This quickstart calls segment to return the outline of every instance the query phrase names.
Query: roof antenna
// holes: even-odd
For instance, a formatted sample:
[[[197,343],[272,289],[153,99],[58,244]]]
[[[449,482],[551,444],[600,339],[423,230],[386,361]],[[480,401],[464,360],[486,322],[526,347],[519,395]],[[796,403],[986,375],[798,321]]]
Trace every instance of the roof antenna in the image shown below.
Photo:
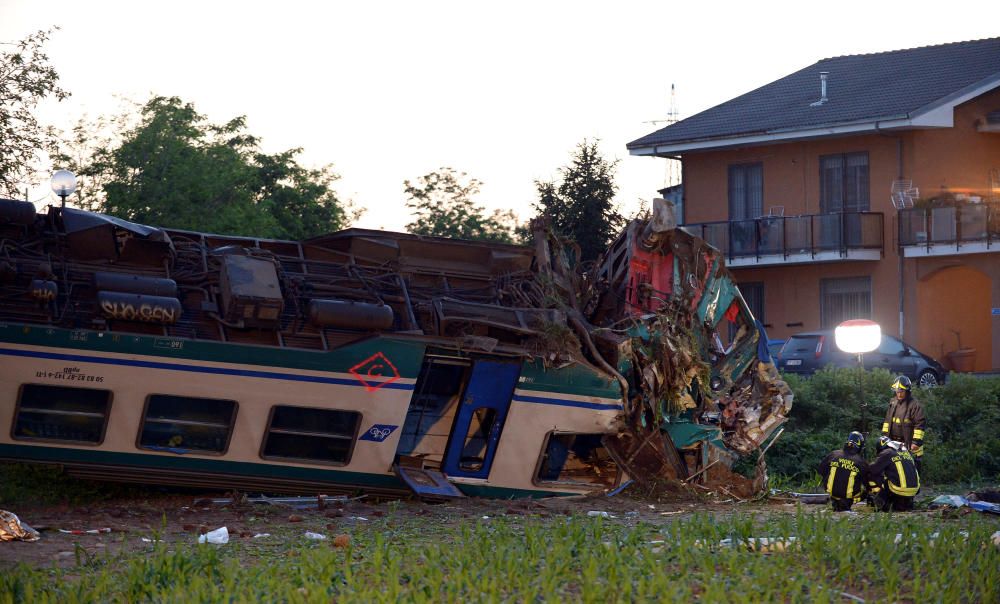
[[[824,104],[829,100],[827,96],[827,82],[828,72],[823,71],[820,72],[821,94],[821,99],[817,101],[810,104],[811,107],[816,107],[820,106]]]

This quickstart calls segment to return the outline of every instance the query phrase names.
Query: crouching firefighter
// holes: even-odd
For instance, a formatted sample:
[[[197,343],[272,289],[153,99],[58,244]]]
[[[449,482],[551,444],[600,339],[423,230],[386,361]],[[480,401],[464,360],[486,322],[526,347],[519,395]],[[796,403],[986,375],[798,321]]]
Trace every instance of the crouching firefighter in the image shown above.
[[[843,448],[832,452],[823,459],[818,468],[819,473],[823,480],[827,492],[830,496],[834,511],[849,511],[854,503],[860,501],[864,490],[869,480],[869,467],[862,455],[866,437],[861,433],[856,431],[850,433]]]
[[[877,457],[869,468],[869,490],[874,508],[880,511],[909,511],[913,509],[913,500],[920,487],[919,474],[913,457],[901,442],[890,440],[886,435],[879,438]]]

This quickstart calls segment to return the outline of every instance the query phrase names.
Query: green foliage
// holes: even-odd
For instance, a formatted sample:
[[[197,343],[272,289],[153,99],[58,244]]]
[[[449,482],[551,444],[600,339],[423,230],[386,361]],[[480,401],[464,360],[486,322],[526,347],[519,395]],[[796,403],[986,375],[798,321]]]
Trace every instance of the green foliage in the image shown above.
[[[348,209],[330,187],[338,177],[329,167],[308,170],[295,160],[301,148],[270,155],[259,150],[259,140],[246,132],[246,118],[237,117],[224,124],[211,124],[192,105],[176,97],[155,96],[140,108],[135,125],[123,135],[119,144],[108,147],[94,147],[92,156],[73,163],[71,154],[65,151],[60,157],[78,166],[80,175],[100,184],[101,195],[91,188],[86,206],[139,223],[182,229],[270,238],[302,239],[343,228],[350,217]],[[77,148],[86,143],[88,129],[82,124],[75,129],[72,144]],[[119,118],[116,123],[128,122],[128,118]]]
[[[1000,550],[989,543],[995,523],[979,514],[949,524],[933,518],[866,513],[856,517],[782,513],[765,520],[744,513],[731,516],[695,514],[660,527],[644,524],[626,526],[578,516],[548,520],[505,518],[463,520],[450,526],[419,519],[378,521],[352,535],[352,547],[341,549],[303,538],[301,531],[275,533],[271,540],[233,540],[226,546],[195,545],[188,542],[158,543],[121,556],[79,554],[76,566],[34,570],[23,565],[0,573],[0,604],[19,602],[318,602],[571,602],[707,601],[712,602],[844,602],[845,595],[869,601],[996,601],[1000,595]],[[749,539],[767,537],[788,545],[766,553],[755,551]]]
[[[97,212],[102,211],[105,197],[104,186],[110,182],[112,175],[106,171],[97,170],[95,158],[120,143],[121,134],[134,128],[131,112],[111,116],[102,116],[92,120],[82,116],[69,132],[60,132],[58,147],[53,152],[53,163],[60,168],[69,170],[77,176],[77,188],[71,200],[74,205],[83,209]]]
[[[917,392],[924,405],[928,423],[923,474],[931,481],[957,481],[984,480],[995,483],[1000,481],[1000,378],[983,379],[961,374],[953,374],[945,386]]]
[[[549,218],[557,232],[575,241],[581,248],[581,260],[585,262],[595,260],[606,250],[609,243],[618,233],[625,222],[613,201],[617,188],[614,182],[614,172],[618,161],[607,161],[601,157],[597,141],[584,141],[577,146],[570,165],[560,168],[561,182],[535,181],[538,197],[535,208],[540,214]]]
[[[807,378],[789,374],[784,376],[795,396],[791,414],[784,433],[768,454],[768,465],[771,472],[796,481],[813,479],[819,461],[829,452],[842,446],[851,430],[862,430],[868,438],[867,455],[871,460],[891,395],[892,374],[880,369],[865,372],[855,368],[826,368]],[[1000,378],[980,378],[954,373],[945,385],[926,389],[915,389],[914,394],[924,405],[927,422],[927,433],[922,478],[925,484],[1000,480]],[[862,408],[861,401],[867,402],[867,408]]]
[[[484,207],[475,203],[472,198],[479,193],[482,182],[448,167],[444,167],[420,177],[415,184],[408,180],[404,181],[404,191],[408,197],[406,205],[416,216],[416,220],[406,226],[409,232],[421,235],[507,243],[513,243],[517,216],[511,211],[496,210],[488,217]]]
[[[53,30],[58,28],[41,30],[14,44],[13,50],[0,53],[0,194],[16,197],[23,193],[19,188],[34,172],[39,152],[53,147],[56,139],[54,130],[39,123],[34,113],[39,102],[50,97],[60,100],[67,98],[70,94],[58,86],[59,75],[50,64],[42,49]]]

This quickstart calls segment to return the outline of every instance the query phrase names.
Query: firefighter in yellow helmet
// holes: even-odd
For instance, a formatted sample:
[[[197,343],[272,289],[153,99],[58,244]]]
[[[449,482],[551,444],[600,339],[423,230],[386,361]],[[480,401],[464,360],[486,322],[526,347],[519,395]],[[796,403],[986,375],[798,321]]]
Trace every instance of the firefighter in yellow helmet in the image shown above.
[[[905,376],[898,376],[892,386],[895,395],[890,401],[882,428],[881,434],[894,441],[902,442],[907,450],[913,457],[919,472],[924,452],[923,445],[925,434],[925,416],[922,404],[913,397],[911,380]]]
[[[913,457],[903,444],[882,435],[879,440],[877,457],[869,467],[869,491],[873,507],[880,511],[909,511],[913,509],[913,500],[920,487],[920,479]]]
[[[865,437],[862,433],[855,431],[850,433],[844,447],[829,454],[820,464],[818,470],[827,491],[831,498],[833,512],[850,511],[852,504],[860,501],[864,490],[869,480],[869,468],[868,464],[862,455],[865,441]]]

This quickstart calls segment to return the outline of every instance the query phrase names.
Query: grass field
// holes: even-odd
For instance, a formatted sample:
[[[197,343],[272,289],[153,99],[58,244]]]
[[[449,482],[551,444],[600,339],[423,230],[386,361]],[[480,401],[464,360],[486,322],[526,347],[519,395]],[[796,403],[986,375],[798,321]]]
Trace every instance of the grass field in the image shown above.
[[[829,602],[871,601],[1000,602],[1000,547],[991,542],[991,534],[1000,528],[997,517],[933,513],[835,515],[814,506],[783,514],[734,506],[733,511],[683,513],[659,524],[588,517],[585,513],[544,517],[529,515],[467,516],[451,522],[391,512],[347,531],[351,543],[335,548],[332,540],[308,540],[302,524],[283,524],[266,537],[234,539],[225,545],[196,545],[190,537],[134,546],[139,537],[133,531],[117,537],[133,549],[109,547],[102,555],[77,545],[68,564],[30,567],[22,564],[0,572],[0,602],[255,602],[259,601],[332,602],[582,601],[589,602],[672,601],[749,602],[774,601]],[[757,552],[746,538],[778,538],[778,542]]]

